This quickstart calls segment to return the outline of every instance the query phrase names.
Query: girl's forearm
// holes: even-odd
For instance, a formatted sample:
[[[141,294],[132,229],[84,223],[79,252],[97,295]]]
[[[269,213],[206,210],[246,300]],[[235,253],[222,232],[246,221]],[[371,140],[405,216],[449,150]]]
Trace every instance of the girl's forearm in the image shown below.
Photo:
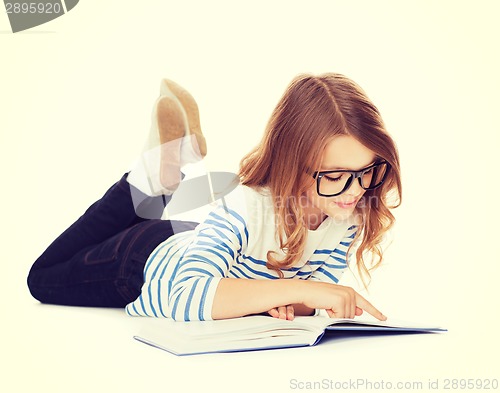
[[[353,318],[357,315],[361,315],[363,310],[380,320],[386,320],[385,316],[367,300],[351,288],[337,284],[296,279],[261,280],[224,278],[219,282],[212,307],[212,319],[219,319],[231,318],[260,313],[282,306],[299,304],[300,312],[314,308],[326,310],[331,317],[346,318]]]
[[[217,288],[212,309],[212,319],[221,319],[232,318],[265,312],[273,308],[289,304],[299,304],[304,307],[300,296],[303,280],[283,280],[285,279],[271,280],[241,279],[223,278],[220,282]],[[306,310],[300,310],[306,312]]]

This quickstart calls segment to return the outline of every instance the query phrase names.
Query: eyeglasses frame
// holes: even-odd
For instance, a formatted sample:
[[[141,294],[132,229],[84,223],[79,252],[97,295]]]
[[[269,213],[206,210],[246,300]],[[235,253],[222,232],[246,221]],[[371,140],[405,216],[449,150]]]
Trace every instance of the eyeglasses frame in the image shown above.
[[[328,197],[334,197],[342,194],[348,190],[351,186],[354,180],[357,179],[361,187],[365,190],[373,190],[381,186],[385,181],[389,172],[390,172],[391,166],[386,160],[377,162],[369,166],[358,171],[344,170],[317,171],[311,174],[316,181],[316,186],[317,192],[319,196]],[[320,186],[321,178],[324,176],[333,173],[347,173],[351,175],[346,183],[343,190],[338,193],[330,195],[321,193],[320,190]],[[380,183],[376,186],[367,188],[363,187],[361,177],[368,171],[375,167],[382,165],[382,164],[386,164],[387,168],[385,173]]]

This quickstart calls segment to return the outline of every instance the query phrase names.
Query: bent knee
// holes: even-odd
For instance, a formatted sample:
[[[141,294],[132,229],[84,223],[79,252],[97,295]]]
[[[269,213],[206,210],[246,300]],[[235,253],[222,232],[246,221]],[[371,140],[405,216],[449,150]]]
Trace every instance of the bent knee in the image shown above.
[[[43,288],[40,284],[40,274],[39,270],[32,268],[31,269],[27,278],[27,285],[32,297],[41,302],[44,303]]]

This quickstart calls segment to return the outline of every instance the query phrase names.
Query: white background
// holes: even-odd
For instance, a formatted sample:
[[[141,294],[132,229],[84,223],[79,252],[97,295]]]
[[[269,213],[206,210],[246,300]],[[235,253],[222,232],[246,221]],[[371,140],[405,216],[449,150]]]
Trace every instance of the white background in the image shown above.
[[[498,49],[500,7],[496,1],[206,1],[114,1],[83,0],[66,15],[29,31],[12,34],[6,14],[0,14],[0,110],[2,202],[1,236],[2,362],[1,382],[11,391],[93,392],[110,391],[203,391],[216,386],[222,391],[291,391],[291,378],[307,381],[326,379],[369,378],[375,381],[424,381],[449,378],[499,378],[498,299],[498,177],[500,60]],[[375,275],[368,296],[385,314],[396,317],[437,322],[449,328],[447,335],[411,336],[331,342],[312,348],[254,353],[178,358],[135,342],[131,336],[137,332],[141,320],[126,317],[121,310],[80,309],[40,305],[30,297],[25,281],[30,265],[47,245],[128,169],[128,164],[138,156],[149,129],[150,113],[162,77],[172,78],[190,90],[199,103],[203,128],[210,147],[205,166],[211,170],[237,170],[239,159],[260,140],[266,121],[289,81],[299,72],[340,72],[359,82],[379,108],[400,149],[404,187],[403,205],[394,212],[398,220],[384,266]]]

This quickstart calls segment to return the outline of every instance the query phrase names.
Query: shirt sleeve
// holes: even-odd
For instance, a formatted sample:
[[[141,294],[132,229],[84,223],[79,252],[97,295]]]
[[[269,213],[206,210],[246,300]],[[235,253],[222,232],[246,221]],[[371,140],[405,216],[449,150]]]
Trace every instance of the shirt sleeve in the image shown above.
[[[348,265],[348,260],[352,253],[348,254],[348,250],[356,235],[357,231],[357,225],[352,225],[347,230],[344,236],[337,246],[330,254],[325,261],[309,278],[311,280],[334,283],[337,284]]]
[[[226,276],[238,254],[247,247],[248,241],[247,222],[240,213],[221,202],[216,209],[209,214],[206,220],[197,227],[195,237],[191,244],[187,247],[172,275],[169,284],[170,290],[168,299],[169,303],[170,317],[176,320],[188,321],[195,320],[212,320],[211,312],[216,290],[220,280]]]

